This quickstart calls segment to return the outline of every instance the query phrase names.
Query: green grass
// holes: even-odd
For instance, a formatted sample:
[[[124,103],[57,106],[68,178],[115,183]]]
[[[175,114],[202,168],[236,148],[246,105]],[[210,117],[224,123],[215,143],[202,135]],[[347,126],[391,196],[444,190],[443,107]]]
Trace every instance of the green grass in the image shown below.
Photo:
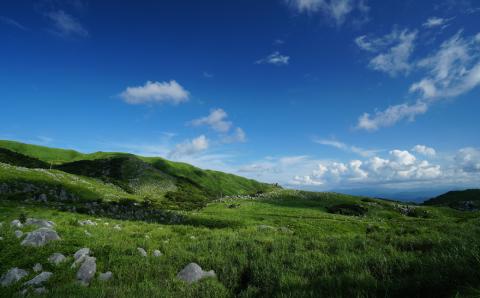
[[[39,261],[55,275],[48,283],[49,297],[314,297],[465,297],[479,291],[480,269],[480,214],[460,212],[448,208],[420,207],[430,212],[430,218],[415,218],[401,215],[392,203],[374,200],[365,203],[360,198],[331,193],[311,193],[292,191],[277,191],[256,200],[240,199],[211,203],[200,211],[185,211],[186,221],[179,224],[169,225],[131,221],[120,221],[52,210],[39,205],[30,205],[13,201],[0,201],[0,221],[8,222],[24,214],[30,217],[51,219],[57,223],[57,229],[63,240],[50,244],[43,248],[23,248],[6,224],[0,231],[5,240],[0,243],[0,273],[14,266],[29,269]],[[48,265],[46,260],[51,253],[60,252],[69,256],[82,246],[91,248],[96,258],[99,271],[113,271],[114,280],[104,283],[95,280],[87,289],[75,284],[75,271],[69,268],[72,260],[57,268]],[[207,279],[190,286],[178,280],[175,275],[189,262],[197,262],[206,270],[214,269],[219,279]],[[360,204],[369,210],[365,216],[347,216],[328,213],[327,209],[337,204]],[[80,227],[75,222],[86,218],[98,220],[99,226]],[[20,290],[18,286],[0,289],[7,298]],[[149,253],[149,257],[143,258],[136,253],[136,247],[144,247]],[[159,258],[152,257],[151,252],[158,248],[165,254]],[[123,231],[111,230],[114,223],[123,226]],[[92,237],[85,236],[85,229],[91,233]]]

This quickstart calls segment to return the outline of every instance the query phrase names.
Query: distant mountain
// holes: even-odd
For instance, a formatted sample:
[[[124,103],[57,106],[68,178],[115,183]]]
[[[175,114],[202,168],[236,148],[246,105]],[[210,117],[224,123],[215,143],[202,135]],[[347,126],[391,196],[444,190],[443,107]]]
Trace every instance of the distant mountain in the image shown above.
[[[465,210],[476,210],[480,209],[480,189],[468,189],[461,191],[451,191],[436,197],[428,200],[424,202],[424,205],[437,206],[447,206],[458,209]]]
[[[115,193],[114,197],[118,199],[123,197],[140,201],[153,201],[171,207],[175,205],[180,205],[184,208],[194,208],[214,199],[228,195],[250,195],[275,189],[279,186],[264,183],[238,176],[217,171],[204,170],[185,163],[169,161],[159,157],[144,157],[126,153],[106,152],[98,152],[87,154],[74,151],[0,140],[0,163],[25,169],[6,167],[0,167],[0,186],[5,185],[4,189],[8,189],[18,191],[18,187],[9,187],[9,185],[30,182],[44,185],[48,184],[76,193],[77,198],[85,194],[90,197],[106,198],[106,192],[110,196]],[[84,182],[73,185],[62,185],[62,178],[69,178],[65,181],[78,180]],[[93,184],[98,186],[82,189],[83,185]],[[59,173],[68,173],[70,176],[60,175],[54,176]],[[107,190],[102,193],[101,189]]]

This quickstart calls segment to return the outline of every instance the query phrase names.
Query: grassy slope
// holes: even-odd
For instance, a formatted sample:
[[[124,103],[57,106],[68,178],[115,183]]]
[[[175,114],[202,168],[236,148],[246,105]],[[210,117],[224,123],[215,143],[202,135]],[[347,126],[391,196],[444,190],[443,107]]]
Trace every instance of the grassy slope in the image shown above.
[[[55,168],[70,173],[99,179],[105,182],[112,183],[120,187],[127,192],[137,195],[139,199],[149,198],[158,201],[163,201],[167,195],[167,200],[179,202],[179,204],[201,204],[206,201],[226,195],[252,194],[263,191],[268,191],[276,187],[238,176],[215,171],[203,170],[184,163],[173,162],[160,158],[151,158],[136,156],[132,154],[99,152],[86,154],[71,150],[58,149],[9,141],[0,141],[0,149],[6,151],[11,150],[9,155],[0,156],[0,162],[6,162],[16,165],[25,166],[41,164],[44,169],[46,164]],[[24,159],[30,163],[25,164]],[[172,192],[168,197],[167,192]]]
[[[447,206],[461,202],[468,201],[480,201],[480,189],[467,189],[469,190],[457,191],[451,191],[431,199],[424,202],[425,205],[442,205]]]
[[[28,269],[40,261],[47,270],[54,272],[54,276],[46,285],[50,292],[48,297],[279,297],[451,297],[459,293],[459,297],[479,295],[478,281],[480,277],[480,214],[476,212],[459,212],[448,208],[419,207],[430,212],[430,218],[417,218],[405,217],[395,210],[393,204],[375,200],[366,202],[354,197],[328,193],[310,193],[287,191],[277,191],[260,200],[240,199],[214,203],[198,212],[184,212],[189,219],[181,225],[167,225],[97,218],[98,226],[81,227],[75,224],[78,219],[94,218],[71,213],[53,211],[37,205],[19,205],[14,202],[0,201],[0,221],[9,222],[23,213],[30,217],[45,218],[55,221],[62,241],[50,244],[43,248],[25,248],[20,246],[8,224],[0,229],[0,235],[5,238],[0,244],[0,274],[15,266]],[[88,289],[75,284],[75,270],[70,269],[72,254],[81,247],[90,247],[97,259],[98,271],[113,271],[114,279],[106,284],[95,280]],[[218,279],[208,279],[189,287],[174,277],[187,263],[195,261],[205,269],[217,271]],[[324,210],[337,203],[360,203],[369,210],[366,216],[359,217],[330,214]],[[57,268],[49,265],[46,260],[55,251],[70,256],[68,262]],[[0,296],[10,296],[19,291],[17,286],[5,289],[0,288]],[[150,253],[148,258],[139,257],[136,247],[143,247]],[[158,248],[165,254],[159,258],[152,257],[151,252]],[[122,224],[122,232],[111,229],[114,224]],[[91,232],[92,237],[85,236],[84,230]],[[232,203],[239,204],[234,208],[230,208]]]

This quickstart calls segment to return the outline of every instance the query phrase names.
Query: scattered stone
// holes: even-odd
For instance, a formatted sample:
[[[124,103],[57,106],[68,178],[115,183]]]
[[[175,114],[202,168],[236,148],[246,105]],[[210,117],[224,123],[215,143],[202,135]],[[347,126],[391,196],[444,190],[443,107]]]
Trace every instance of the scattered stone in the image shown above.
[[[82,226],[88,225],[95,226],[97,225],[97,223],[91,220],[84,220],[82,221],[78,221],[79,225]]]
[[[17,230],[13,233],[15,233],[15,235],[17,238],[21,238],[22,237],[24,233],[20,230]]]
[[[35,225],[39,227],[48,228],[53,228],[55,227],[55,223],[51,221],[39,219],[32,218],[28,218],[25,224],[26,225]]]
[[[88,248],[83,248],[79,250],[74,254],[74,262],[71,267],[74,268],[79,264],[83,262],[90,254],[90,249]]]
[[[147,251],[146,253],[145,249],[138,247],[137,249],[141,256],[143,257],[147,257]]]
[[[84,256],[85,259],[76,275],[77,279],[82,285],[87,286],[89,286],[88,285],[95,275],[96,271],[96,258],[88,256]]]
[[[177,278],[178,278],[188,283],[193,283],[198,281],[204,278],[212,277],[216,277],[216,273],[212,270],[207,272],[208,271],[203,271],[201,267],[198,264],[194,263],[190,263],[185,267],[178,273]]]
[[[35,294],[44,294],[48,292],[46,288],[45,287],[41,287],[39,288],[35,288],[34,291]]]
[[[112,228],[118,231],[122,230],[121,226],[117,224],[118,225],[116,225]]]
[[[108,271],[109,272],[101,273],[99,274],[98,279],[101,281],[106,281],[110,280],[113,276],[112,272]]]
[[[22,228],[23,226],[23,225],[20,220],[16,219],[14,220],[10,223],[10,226],[13,228]]]
[[[39,263],[38,263],[34,265],[33,270],[35,272],[39,272],[43,270],[43,266]]]
[[[84,231],[86,236],[89,237],[93,236],[92,235],[91,233],[86,230]]]
[[[289,234],[293,233],[293,231],[286,227],[280,227],[278,230],[283,233]]]
[[[153,254],[155,257],[159,257],[163,255],[160,250],[154,250]]]
[[[262,231],[269,230],[277,230],[273,227],[268,225],[262,225],[264,224],[257,226],[258,231],[259,230],[264,230]]]
[[[60,240],[60,238],[55,230],[53,230],[49,228],[40,228],[36,230],[27,234],[26,238],[22,241],[21,245],[25,246],[29,246],[38,247],[43,246],[49,242],[51,241]]]
[[[4,287],[8,286],[16,282],[17,282],[23,278],[28,275],[27,271],[15,267],[11,269],[0,278],[0,284]]]
[[[66,257],[62,254],[60,253],[53,253],[48,259],[49,262],[55,265],[59,265],[61,263],[66,261]]]
[[[45,282],[49,280],[47,279],[50,279],[53,274],[54,273],[48,272],[42,272],[28,282],[24,283],[24,286],[36,286],[40,285]]]

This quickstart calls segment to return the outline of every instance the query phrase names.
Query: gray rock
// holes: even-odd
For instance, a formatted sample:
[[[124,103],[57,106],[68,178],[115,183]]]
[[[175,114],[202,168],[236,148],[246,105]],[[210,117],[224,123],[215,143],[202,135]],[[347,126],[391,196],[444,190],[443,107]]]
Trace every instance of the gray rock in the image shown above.
[[[145,249],[138,247],[137,249],[139,253],[142,257],[147,257],[147,251],[146,253]]]
[[[35,294],[44,294],[48,292],[46,288],[45,287],[41,287],[39,288],[35,288],[34,291]]]
[[[39,272],[43,270],[43,266],[39,263],[38,263],[34,265],[33,270],[35,272]]]
[[[78,281],[83,285],[88,285],[95,275],[96,271],[96,259],[93,257],[86,256],[84,261],[76,275]]]
[[[14,220],[10,223],[10,226],[13,228],[22,228],[23,226],[23,224],[19,221],[21,220],[16,219]]]
[[[24,286],[36,286],[40,285],[45,282],[49,280],[53,274],[54,273],[48,272],[42,272],[32,279],[25,283],[24,282]]]
[[[159,257],[163,255],[162,254],[160,250],[154,250],[153,254],[155,257]]]
[[[48,228],[54,228],[55,224],[54,222],[46,220],[32,218],[28,218],[25,224],[26,225],[35,225],[39,227]]]
[[[79,249],[74,255],[74,260],[77,261],[86,256],[89,256],[91,251],[90,250],[89,248],[81,248],[83,249]]]
[[[19,238],[21,238],[22,237],[24,233],[22,231],[18,230],[17,230],[14,232],[16,237]]]
[[[49,262],[55,265],[59,265],[61,263],[66,261],[66,257],[62,254],[60,253],[53,253],[48,259]]]
[[[262,224],[262,225],[257,226],[257,229],[262,231],[271,230],[276,230],[276,228],[271,226],[265,225]]]
[[[118,225],[116,225],[112,228],[118,231],[122,230],[121,226],[117,224]]]
[[[86,230],[84,232],[87,237],[91,237],[93,235],[91,233]]]
[[[91,220],[84,220],[82,221],[78,221],[79,225],[82,226],[88,225],[95,226],[97,225],[97,223]]]
[[[198,264],[194,263],[190,263],[185,267],[178,273],[177,278],[178,278],[188,283],[193,283],[198,281],[204,278],[212,277],[216,277],[216,273],[212,270],[207,272],[208,271],[203,271],[201,267]]]
[[[98,279],[101,281],[106,281],[110,280],[113,276],[112,272],[108,271],[109,272],[101,273],[99,274]]]
[[[47,202],[47,195],[45,194],[40,194],[39,199],[39,201],[43,202]]]
[[[4,287],[8,286],[16,282],[17,282],[23,278],[28,275],[27,271],[15,267],[11,269],[3,275],[0,279],[0,284]]]
[[[26,238],[22,241],[21,245],[25,246],[29,246],[38,247],[43,246],[49,242],[52,241],[60,240],[60,238],[55,230],[53,230],[49,228],[40,228],[36,230],[27,234]]]

